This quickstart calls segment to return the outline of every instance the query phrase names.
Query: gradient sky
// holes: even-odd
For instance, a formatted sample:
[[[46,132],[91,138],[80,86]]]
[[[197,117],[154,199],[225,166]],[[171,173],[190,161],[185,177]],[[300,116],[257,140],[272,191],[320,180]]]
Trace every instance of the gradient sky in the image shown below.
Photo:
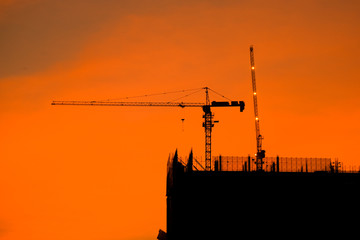
[[[203,87],[207,86],[234,100],[244,100],[247,105],[243,114],[236,109],[214,109],[215,118],[221,122],[213,129],[213,154],[246,156],[255,152],[256,148],[249,60],[249,45],[254,44],[261,130],[268,156],[319,157],[337,158],[348,165],[356,165],[360,130],[360,72],[360,5],[358,1],[264,1],[199,0],[185,1],[143,0],[28,0],[0,0],[0,193],[0,238],[6,240],[80,240],[140,240],[155,239],[159,228],[166,229],[166,207],[165,196],[166,164],[168,155],[178,148],[181,156],[186,156],[192,147],[196,156],[204,156],[204,138],[201,109],[50,106],[51,100],[94,100],[115,99],[130,96]],[[166,95],[155,98],[141,98],[133,100],[166,101],[171,100],[181,95]],[[201,102],[205,101],[203,92],[187,100]],[[222,100],[215,95],[211,95],[211,100]]]

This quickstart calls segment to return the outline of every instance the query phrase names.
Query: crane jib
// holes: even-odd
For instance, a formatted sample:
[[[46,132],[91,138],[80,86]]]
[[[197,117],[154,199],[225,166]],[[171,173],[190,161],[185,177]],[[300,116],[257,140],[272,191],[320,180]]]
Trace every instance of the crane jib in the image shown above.
[[[119,102],[97,101],[54,101],[50,104],[55,105],[66,105],[89,106],[143,106],[166,107],[179,107],[183,108],[188,107],[202,107],[207,106],[207,105],[203,103],[199,103],[173,102]],[[242,113],[245,107],[245,103],[243,101],[239,101],[223,102],[212,101],[210,106],[208,107],[240,107],[240,110]]]

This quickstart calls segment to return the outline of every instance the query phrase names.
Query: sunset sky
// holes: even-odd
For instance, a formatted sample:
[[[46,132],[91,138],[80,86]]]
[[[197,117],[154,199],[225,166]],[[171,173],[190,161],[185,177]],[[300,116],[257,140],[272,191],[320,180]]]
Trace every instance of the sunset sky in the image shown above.
[[[249,56],[249,46],[254,45],[261,133],[264,137],[263,146],[269,156],[310,157],[336,157],[346,165],[358,165],[360,106],[360,2],[353,0],[292,1],[178,0],[0,0],[0,240],[155,240],[159,229],[166,230],[166,165],[169,154],[178,149],[181,156],[187,156],[192,147],[195,156],[204,158],[204,135],[202,112],[200,108],[101,107],[51,106],[51,100],[120,100],[125,97],[203,87],[207,86],[233,100],[243,100],[246,104],[244,113],[232,108],[214,109],[215,119],[220,121],[213,129],[213,155],[247,156],[255,154],[256,148]],[[170,94],[153,97],[134,98],[133,101],[170,101],[185,94]],[[205,93],[201,92],[181,101],[205,102]],[[211,100],[225,100],[214,94],[210,94]]]

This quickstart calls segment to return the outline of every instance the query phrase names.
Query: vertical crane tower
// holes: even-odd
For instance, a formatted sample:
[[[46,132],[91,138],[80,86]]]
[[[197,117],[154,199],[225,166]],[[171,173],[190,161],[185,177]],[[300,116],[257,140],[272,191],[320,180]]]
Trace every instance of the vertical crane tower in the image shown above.
[[[203,107],[204,114],[203,117],[204,119],[203,126],[205,129],[205,168],[206,170],[210,170],[211,168],[211,137],[212,127],[214,126],[213,121],[213,115],[211,111],[210,105],[210,101],[208,92],[208,88],[206,86],[205,90],[206,94],[206,103]]]
[[[263,169],[263,162],[264,164],[263,158],[265,158],[265,150],[262,149],[262,142],[263,138],[260,132],[259,115],[258,110],[257,95],[256,84],[255,71],[254,54],[254,50],[252,44],[250,47],[250,54],[251,74],[252,81],[253,95],[254,110],[255,120],[256,140],[257,144],[257,149],[256,158],[255,162],[257,171],[262,171]]]

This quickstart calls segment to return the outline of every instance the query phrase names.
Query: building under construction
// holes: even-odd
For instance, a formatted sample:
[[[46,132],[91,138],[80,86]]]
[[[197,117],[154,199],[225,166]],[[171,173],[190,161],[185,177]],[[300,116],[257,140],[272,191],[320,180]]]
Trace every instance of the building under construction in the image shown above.
[[[206,171],[191,153],[187,159],[180,159],[176,153],[168,159],[166,195],[167,199],[167,228],[166,233],[161,230],[158,238],[170,240],[185,239],[223,239],[246,238],[275,237],[279,238],[310,237],[323,237],[347,233],[357,226],[356,220],[352,220],[359,210],[360,173],[341,173],[330,159],[304,159],[286,158],[264,159],[269,162],[270,167],[260,171],[251,170],[251,166],[256,164],[254,159],[237,157],[213,157],[213,171]]]

